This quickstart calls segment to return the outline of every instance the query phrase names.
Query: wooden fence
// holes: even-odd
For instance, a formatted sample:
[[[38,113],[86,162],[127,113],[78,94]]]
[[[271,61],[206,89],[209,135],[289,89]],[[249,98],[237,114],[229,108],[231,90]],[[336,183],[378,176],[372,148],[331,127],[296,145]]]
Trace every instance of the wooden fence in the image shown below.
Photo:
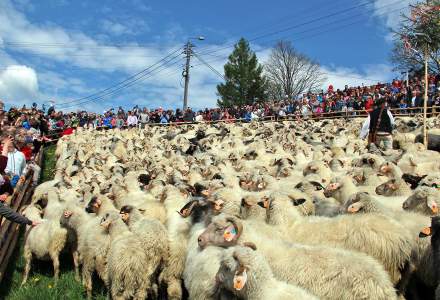
[[[0,282],[2,281],[11,256],[16,247],[17,242],[19,237],[20,225],[0,217]],[[32,184],[34,175],[33,170],[29,170],[25,175],[25,180],[18,183],[11,198],[11,204],[10,208],[18,212],[22,209],[24,205],[27,205],[30,201],[34,188]],[[35,163],[40,166],[42,165],[43,151],[43,146],[35,158]]]

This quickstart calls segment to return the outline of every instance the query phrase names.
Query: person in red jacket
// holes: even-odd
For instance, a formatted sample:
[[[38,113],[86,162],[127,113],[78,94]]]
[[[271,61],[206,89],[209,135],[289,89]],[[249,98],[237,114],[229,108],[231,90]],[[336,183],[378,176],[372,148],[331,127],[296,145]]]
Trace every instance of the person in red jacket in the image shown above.
[[[368,96],[365,104],[365,109],[367,112],[371,112],[373,109],[374,102],[372,98],[372,96]]]

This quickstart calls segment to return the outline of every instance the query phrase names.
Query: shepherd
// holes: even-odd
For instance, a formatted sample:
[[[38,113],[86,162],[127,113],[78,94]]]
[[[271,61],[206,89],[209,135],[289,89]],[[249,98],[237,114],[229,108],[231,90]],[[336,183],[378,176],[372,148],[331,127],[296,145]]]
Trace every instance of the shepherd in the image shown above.
[[[384,97],[377,100],[375,109],[371,112],[369,114],[366,121],[364,123],[361,130],[360,138],[365,139],[368,135],[368,144],[370,148],[373,144],[378,147],[385,151],[387,150],[391,150],[393,141],[392,135],[392,131],[395,123],[394,118],[392,114],[387,107]]]

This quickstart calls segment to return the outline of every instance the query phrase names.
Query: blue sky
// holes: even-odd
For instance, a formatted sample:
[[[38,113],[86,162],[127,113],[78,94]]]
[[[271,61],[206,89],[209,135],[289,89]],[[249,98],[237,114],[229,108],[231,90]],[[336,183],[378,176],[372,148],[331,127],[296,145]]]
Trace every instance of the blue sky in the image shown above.
[[[154,72],[116,94],[99,98],[95,96],[76,101],[105,89],[154,64],[183,45],[188,37],[203,35],[207,40],[196,42],[198,54],[222,74],[226,57],[233,50],[230,46],[242,36],[251,40],[252,49],[257,52],[260,62],[264,63],[276,41],[280,39],[290,40],[297,49],[320,63],[327,76],[325,85],[332,84],[340,88],[347,84],[372,84],[375,80],[385,81],[401,75],[393,72],[389,57],[391,47],[390,28],[396,28],[401,15],[414,0],[317,0],[303,1],[293,0],[253,1],[249,0],[233,1],[157,1],[135,0],[120,1],[22,0],[0,0],[0,97],[8,106],[46,102],[53,99],[59,108],[66,110],[84,109],[98,111],[119,106],[130,107],[136,104],[152,108],[160,106],[174,108],[181,106],[183,91],[181,79],[183,57],[178,50],[163,66],[159,64]],[[193,57],[189,98],[190,106],[199,108],[215,106],[217,97],[215,86],[222,79]]]

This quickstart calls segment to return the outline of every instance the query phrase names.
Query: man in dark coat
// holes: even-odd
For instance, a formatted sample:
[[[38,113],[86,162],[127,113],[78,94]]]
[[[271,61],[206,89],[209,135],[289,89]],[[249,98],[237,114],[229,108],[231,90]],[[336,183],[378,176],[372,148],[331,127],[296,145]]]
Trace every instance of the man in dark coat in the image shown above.
[[[391,150],[393,141],[392,136],[392,132],[394,124],[394,119],[391,113],[386,105],[386,101],[383,97],[376,102],[376,107],[369,115],[364,123],[361,131],[360,138],[363,139],[371,134],[373,142],[376,146],[380,147],[384,150]]]

